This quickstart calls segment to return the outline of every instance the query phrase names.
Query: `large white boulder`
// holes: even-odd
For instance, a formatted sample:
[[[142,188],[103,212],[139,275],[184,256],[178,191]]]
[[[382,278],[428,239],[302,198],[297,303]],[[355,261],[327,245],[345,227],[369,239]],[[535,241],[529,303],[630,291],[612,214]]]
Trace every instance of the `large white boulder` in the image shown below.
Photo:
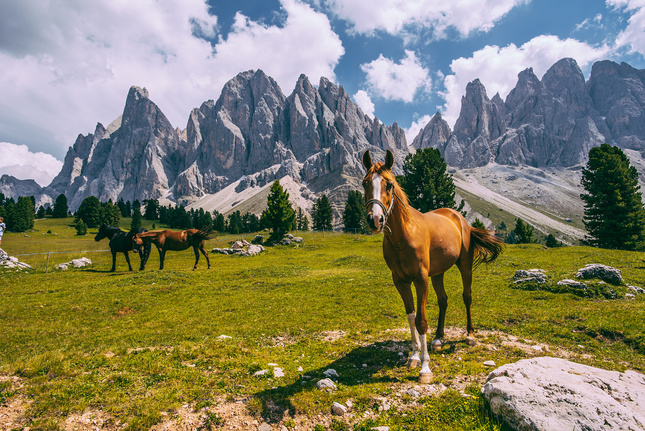
[[[645,375],[632,371],[621,372],[609,371],[552,357],[541,357],[522,360],[502,366],[490,373],[481,391],[490,404],[492,411],[515,430],[645,430]]]

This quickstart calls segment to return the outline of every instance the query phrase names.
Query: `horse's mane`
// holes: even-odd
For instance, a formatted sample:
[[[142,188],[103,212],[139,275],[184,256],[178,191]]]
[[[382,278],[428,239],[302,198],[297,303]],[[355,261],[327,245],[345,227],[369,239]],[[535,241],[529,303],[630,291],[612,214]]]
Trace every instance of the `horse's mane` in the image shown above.
[[[411,222],[410,204],[408,196],[398,183],[395,176],[390,169],[385,169],[383,162],[378,162],[370,169],[372,176],[373,173],[377,173],[388,182],[392,183],[394,187],[393,194],[394,203],[392,211],[397,210],[400,214],[403,223],[407,223]]]

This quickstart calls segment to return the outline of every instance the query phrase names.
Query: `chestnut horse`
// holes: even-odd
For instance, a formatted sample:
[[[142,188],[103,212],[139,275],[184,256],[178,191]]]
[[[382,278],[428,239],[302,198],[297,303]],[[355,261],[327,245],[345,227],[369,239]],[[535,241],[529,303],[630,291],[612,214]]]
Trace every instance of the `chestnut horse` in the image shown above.
[[[153,231],[136,234],[133,238],[133,244],[135,249],[147,243],[152,243],[157,247],[160,257],[160,271],[164,266],[164,262],[166,251],[180,251],[185,250],[192,246],[195,254],[195,262],[193,270],[197,268],[200,252],[204,255],[207,261],[210,270],[210,261],[207,253],[204,248],[205,241],[210,238],[210,230],[189,229],[182,231],[173,231],[169,230]]]
[[[439,307],[438,323],[431,350],[440,350],[444,333],[444,323],[447,306],[447,297],[444,287],[444,273],[454,265],[458,266],[463,282],[463,299],[466,307],[467,321],[467,344],[476,345],[470,310],[471,298],[472,269],[480,263],[494,261],[503,250],[503,243],[488,231],[471,227],[460,213],[452,209],[442,208],[424,214],[410,206],[407,196],[396,181],[391,169],[394,163],[394,155],[388,149],[384,163],[373,164],[368,150],[363,154],[363,162],[367,172],[363,181],[368,224],[371,231],[375,233],[384,232],[383,253],[385,260],[392,273],[393,281],[404,303],[412,339],[412,352],[408,362],[409,367],[421,367],[419,378],[420,383],[430,383],[431,375],[426,336],[427,330],[426,309],[429,277],[437,296]],[[416,290],[417,313],[411,288],[413,282]]]

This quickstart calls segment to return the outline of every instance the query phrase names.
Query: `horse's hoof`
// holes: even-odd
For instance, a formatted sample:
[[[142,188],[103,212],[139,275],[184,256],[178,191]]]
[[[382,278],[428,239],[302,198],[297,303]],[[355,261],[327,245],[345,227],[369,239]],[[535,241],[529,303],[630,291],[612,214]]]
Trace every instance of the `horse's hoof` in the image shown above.
[[[407,366],[407,368],[417,368],[421,366],[421,361],[418,359],[408,359]]]
[[[426,373],[421,373],[419,374],[419,378],[418,380],[420,384],[430,384],[432,380],[432,376],[433,376],[431,372],[424,372]]]
[[[440,351],[442,347],[442,343],[441,340],[437,339],[436,339],[432,341],[431,346],[432,351]]]
[[[468,336],[466,339],[468,346],[476,346],[478,344],[477,340],[473,337]]]

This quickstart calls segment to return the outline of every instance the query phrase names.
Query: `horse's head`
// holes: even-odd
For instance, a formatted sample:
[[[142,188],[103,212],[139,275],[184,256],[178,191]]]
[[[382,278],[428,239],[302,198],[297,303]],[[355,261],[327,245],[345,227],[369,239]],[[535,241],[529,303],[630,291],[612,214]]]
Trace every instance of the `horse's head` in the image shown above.
[[[367,214],[367,222],[371,232],[378,233],[382,231],[394,204],[394,189],[396,181],[391,171],[394,161],[394,157],[391,151],[387,149],[385,163],[378,162],[373,164],[368,150],[363,154],[363,164],[368,171],[363,181],[365,203]]]
[[[139,247],[143,246],[144,242],[140,235],[141,234],[134,234],[132,237],[133,251],[137,252],[139,249]]]
[[[98,233],[97,234],[94,239],[97,242],[107,237],[108,233],[107,227],[106,225],[102,225],[99,229]]]

